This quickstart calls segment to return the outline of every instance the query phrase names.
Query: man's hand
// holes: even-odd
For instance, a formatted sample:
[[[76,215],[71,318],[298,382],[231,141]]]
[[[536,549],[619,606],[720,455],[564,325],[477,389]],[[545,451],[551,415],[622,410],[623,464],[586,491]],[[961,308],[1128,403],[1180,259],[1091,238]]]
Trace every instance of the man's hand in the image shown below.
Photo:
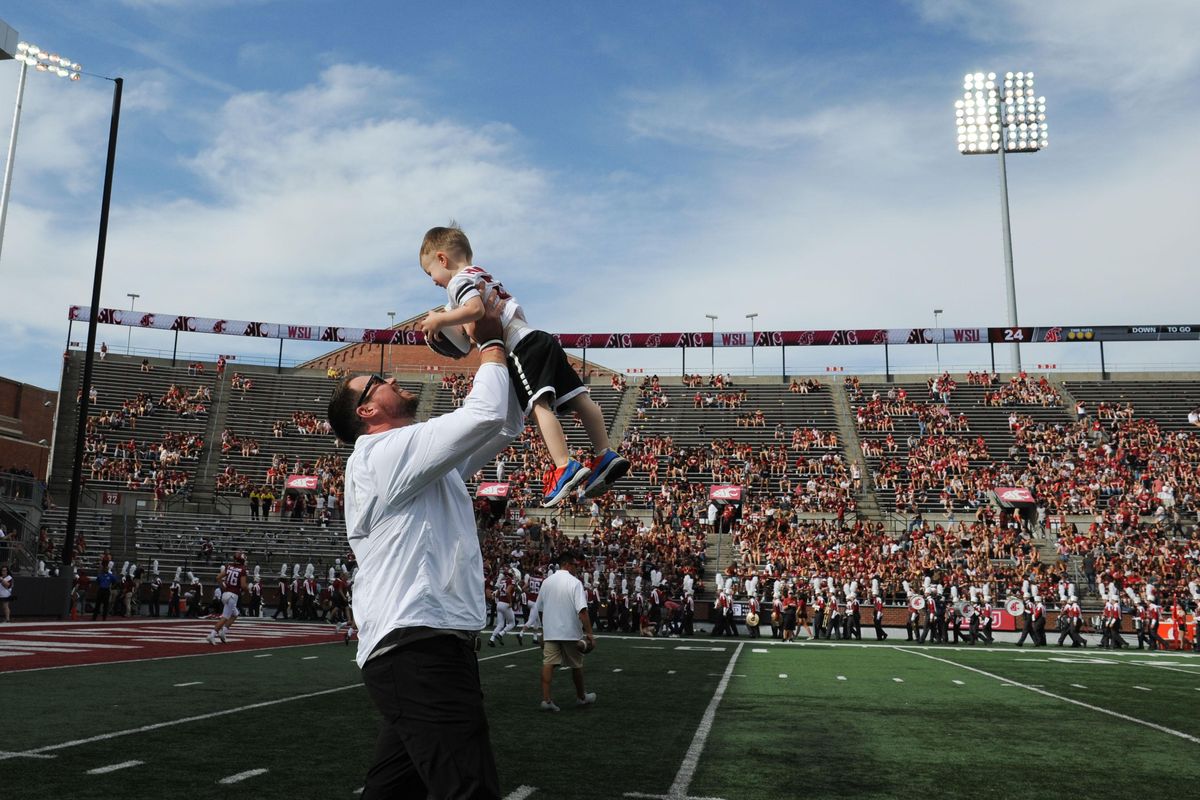
[[[435,336],[442,326],[440,322],[443,313],[434,311],[429,313],[418,325],[427,340]]]
[[[482,343],[494,339],[504,339],[503,326],[501,322],[502,313],[507,300],[499,298],[499,292],[492,292],[485,297],[486,283],[480,280],[475,286],[483,297],[484,316],[475,322],[464,325],[465,331],[476,344]]]

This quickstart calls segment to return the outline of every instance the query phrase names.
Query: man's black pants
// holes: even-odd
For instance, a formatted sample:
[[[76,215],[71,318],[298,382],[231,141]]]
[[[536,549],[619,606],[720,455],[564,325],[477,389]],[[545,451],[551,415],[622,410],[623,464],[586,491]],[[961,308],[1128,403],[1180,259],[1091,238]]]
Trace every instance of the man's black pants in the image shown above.
[[[365,684],[384,721],[377,740],[374,764],[369,769],[362,798],[433,798],[437,800],[497,800],[501,793],[482,699],[477,658],[472,644],[449,634],[421,640],[395,649],[368,661],[362,672]]]
[[[110,594],[112,589],[102,588],[97,591],[92,620],[95,621],[101,613],[101,609],[103,609],[103,619],[106,620],[109,612]]]

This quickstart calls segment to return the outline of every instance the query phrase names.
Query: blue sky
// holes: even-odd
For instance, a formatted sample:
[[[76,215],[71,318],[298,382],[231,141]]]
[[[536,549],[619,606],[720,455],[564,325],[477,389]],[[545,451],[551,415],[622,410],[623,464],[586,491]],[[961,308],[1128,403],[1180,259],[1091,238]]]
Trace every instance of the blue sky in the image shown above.
[[[952,110],[964,71],[1033,70],[1049,104],[1050,148],[1009,159],[1017,285],[1023,324],[1196,323],[1192,295],[1200,156],[1197,147],[1200,4],[1183,0],[1067,2],[888,2],[434,3],[237,0],[16,0],[1,13],[23,38],[126,82],[103,302],[160,311],[285,322],[383,326],[391,309],[402,319],[439,303],[439,292],[416,267],[415,251],[424,229],[456,218],[472,238],[478,261],[500,275],[539,327],[561,332],[707,330],[706,312],[718,314],[717,330],[745,330],[747,313],[758,312],[758,329],[929,326],[935,306],[948,327],[1005,324],[996,160],[956,153]],[[93,78],[73,83],[31,73],[27,86],[0,272],[0,375],[49,387],[56,384],[68,305],[89,300],[111,86]],[[610,365],[679,369],[678,352],[591,353]],[[788,353],[790,369],[880,359],[864,350]],[[1195,347],[1127,350],[1127,361],[1197,361]],[[1025,361],[1094,362],[1095,352],[1046,349]],[[986,348],[941,348],[944,363],[986,362]],[[17,65],[1,62],[0,99],[15,97]],[[198,336],[182,347],[207,354],[227,350],[229,342]],[[169,335],[137,331],[134,348],[171,348]],[[934,363],[927,347],[892,352],[893,362]],[[717,352],[717,369],[744,370],[750,354]],[[779,369],[778,353],[759,352],[756,367]],[[101,328],[100,337],[123,347],[126,332]],[[692,354],[688,368],[707,366],[708,354]],[[312,353],[289,343],[287,357]]]

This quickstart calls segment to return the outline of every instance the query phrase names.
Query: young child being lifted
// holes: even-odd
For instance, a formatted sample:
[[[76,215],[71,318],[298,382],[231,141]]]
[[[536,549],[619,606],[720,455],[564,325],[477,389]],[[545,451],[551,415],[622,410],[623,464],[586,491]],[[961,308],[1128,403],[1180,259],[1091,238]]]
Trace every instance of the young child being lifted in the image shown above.
[[[529,326],[522,307],[491,274],[473,263],[473,253],[466,235],[457,227],[434,227],[425,234],[419,253],[421,268],[448,294],[447,310],[431,312],[419,325],[426,337],[434,336],[442,328],[474,322],[484,315],[483,297],[476,285],[482,280],[486,293],[497,292],[506,302],[502,314],[507,364],[517,396],[526,414],[532,414],[555,467],[546,473],[542,507],[554,507],[582,483],[585,497],[599,497],[630,469],[630,463],[611,449],[601,408],[592,399],[555,337]],[[570,457],[565,434],[556,415],[560,409],[578,413],[596,454],[586,466]]]

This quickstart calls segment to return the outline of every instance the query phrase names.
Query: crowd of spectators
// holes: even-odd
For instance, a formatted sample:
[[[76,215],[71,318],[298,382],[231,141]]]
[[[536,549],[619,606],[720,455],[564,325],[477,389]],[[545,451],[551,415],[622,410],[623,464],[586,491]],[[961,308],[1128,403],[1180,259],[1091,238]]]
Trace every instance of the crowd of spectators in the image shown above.
[[[1037,405],[1043,407],[1062,406],[1062,398],[1060,393],[1044,375],[1032,380],[1026,373],[1022,372],[994,391],[985,391],[980,403],[990,406]]]
[[[807,586],[812,579],[831,580],[839,587],[856,582],[859,599],[867,598],[876,581],[885,602],[906,603],[909,587],[921,587],[926,577],[947,587],[954,585],[965,599],[971,587],[989,586],[989,594],[999,598],[1015,592],[1019,597],[1025,579],[1049,589],[1060,577],[1059,564],[1043,564],[1031,539],[1017,528],[980,521],[950,525],[918,526],[898,537],[888,532],[882,522],[798,519],[792,510],[774,505],[760,505],[745,513],[734,534],[737,557],[720,582],[736,577],[741,585],[754,575],[762,582],[779,579],[794,586]]]

